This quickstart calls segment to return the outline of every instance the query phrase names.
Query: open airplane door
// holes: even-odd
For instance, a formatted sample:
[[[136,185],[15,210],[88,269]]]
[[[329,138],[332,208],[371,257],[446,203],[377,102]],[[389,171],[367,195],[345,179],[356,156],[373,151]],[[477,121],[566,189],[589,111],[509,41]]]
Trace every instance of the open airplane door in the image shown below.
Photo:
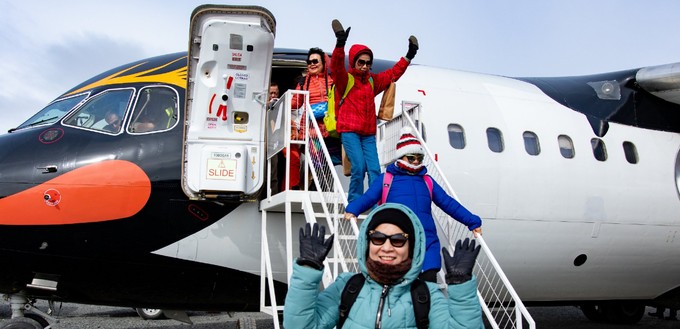
[[[263,184],[265,176],[265,127],[266,105],[271,69],[275,32],[275,21],[273,15],[265,8],[253,6],[237,6],[205,5],[195,9],[191,18],[185,111],[187,120],[184,132],[184,144],[182,185],[185,192],[191,199],[207,199],[212,198],[239,201],[253,199]]]

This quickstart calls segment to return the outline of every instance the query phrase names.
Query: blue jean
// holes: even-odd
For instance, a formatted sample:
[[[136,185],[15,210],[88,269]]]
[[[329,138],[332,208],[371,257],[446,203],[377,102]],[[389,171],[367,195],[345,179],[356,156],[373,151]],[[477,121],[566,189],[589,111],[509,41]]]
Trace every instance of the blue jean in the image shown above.
[[[380,168],[377,151],[375,134],[366,136],[344,131],[341,135],[341,141],[347,156],[351,164],[351,173],[349,190],[348,195],[348,201],[350,202],[359,197],[364,193],[364,179],[367,172],[368,174],[369,186],[380,174]]]

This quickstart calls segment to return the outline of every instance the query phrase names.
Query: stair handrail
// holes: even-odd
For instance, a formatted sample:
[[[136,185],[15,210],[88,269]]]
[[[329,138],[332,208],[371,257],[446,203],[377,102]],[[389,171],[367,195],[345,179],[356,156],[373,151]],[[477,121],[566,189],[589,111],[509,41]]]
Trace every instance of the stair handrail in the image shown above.
[[[485,240],[481,235],[476,235],[477,241],[483,250],[477,260],[477,265],[474,272],[478,280],[478,287],[477,294],[487,319],[493,328],[522,328],[525,321],[531,329],[535,329],[535,322],[514,289],[511,283],[498,263]],[[423,138],[420,127],[415,123],[421,124],[420,116],[421,106],[418,102],[402,101],[402,114],[390,121],[384,122],[379,125],[379,139],[384,150],[380,153],[385,156],[395,149],[396,141],[390,148],[386,147],[387,136],[386,132],[389,126],[399,125],[399,118],[403,118],[401,127],[409,126],[415,136],[420,142],[425,151],[425,159],[423,163],[428,167],[428,174],[450,195],[459,201],[459,199],[437,162],[433,160],[433,154]],[[449,220],[447,215],[433,204],[433,216],[440,232],[446,232],[448,246],[452,246],[457,240],[466,236],[472,238],[472,233],[464,226],[456,221]],[[506,293],[498,293],[493,289],[498,287],[496,279],[501,280]],[[489,274],[487,263],[496,271],[494,276]],[[510,312],[505,306],[512,306],[520,312]],[[380,161],[384,165],[390,164],[393,159]],[[457,226],[453,233],[450,233],[449,226]],[[400,132],[396,131],[391,137],[400,137]],[[489,303],[484,299],[494,299]]]
[[[305,175],[311,173],[316,190],[309,193],[316,193],[321,201],[320,203],[330,231],[328,234],[336,234],[332,256],[333,268],[333,280],[341,272],[358,272],[358,266],[346,261],[350,259],[356,259],[355,243],[347,243],[346,237],[352,235],[355,239],[359,231],[356,221],[344,221],[344,210],[348,202],[347,198],[323,137],[320,128],[315,119],[307,98],[305,103],[303,112],[305,125],[300,128],[304,130],[304,144],[306,148],[305,157]],[[330,191],[323,191],[324,183],[333,187]],[[317,170],[331,176],[329,177],[320,177]],[[313,157],[312,152],[321,152],[321,156]],[[299,91],[289,91],[293,94],[303,92]],[[303,190],[308,191],[306,182]],[[307,181],[306,177],[302,180]]]

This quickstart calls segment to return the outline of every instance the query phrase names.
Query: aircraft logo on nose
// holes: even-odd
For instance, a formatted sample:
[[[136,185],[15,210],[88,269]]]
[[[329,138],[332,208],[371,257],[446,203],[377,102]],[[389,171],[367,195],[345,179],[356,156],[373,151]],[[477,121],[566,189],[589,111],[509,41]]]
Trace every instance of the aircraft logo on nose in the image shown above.
[[[58,190],[54,189],[49,189],[44,192],[44,193],[43,197],[45,201],[46,204],[50,206],[54,206],[58,205],[61,200],[61,194]]]
[[[44,144],[50,144],[55,142],[59,140],[63,137],[63,129],[59,128],[50,128],[41,133],[39,137],[38,137],[40,142]]]

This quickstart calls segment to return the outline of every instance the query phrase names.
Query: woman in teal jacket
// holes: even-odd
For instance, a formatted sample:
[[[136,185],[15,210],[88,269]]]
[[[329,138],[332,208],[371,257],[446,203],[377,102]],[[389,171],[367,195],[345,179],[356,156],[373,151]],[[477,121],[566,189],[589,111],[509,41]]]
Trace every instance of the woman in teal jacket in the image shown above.
[[[387,203],[372,211],[362,223],[357,244],[357,254],[361,272],[365,277],[365,282],[348,314],[343,328],[417,328],[410,287],[420,273],[425,253],[425,235],[422,225],[413,212],[403,205]],[[300,255],[295,262],[284,307],[284,328],[332,328],[339,324],[340,313],[339,308],[343,289],[354,273],[341,273],[333,284],[323,291],[318,290],[323,272],[323,262],[332,246],[333,236],[324,241],[325,227],[314,225],[312,230],[308,223],[305,231],[300,230]],[[466,239],[462,244],[459,240],[453,257],[444,249],[448,298],[435,283],[426,282],[430,295],[429,328],[483,328],[481,308],[476,293],[477,283],[471,272],[480,248]]]

